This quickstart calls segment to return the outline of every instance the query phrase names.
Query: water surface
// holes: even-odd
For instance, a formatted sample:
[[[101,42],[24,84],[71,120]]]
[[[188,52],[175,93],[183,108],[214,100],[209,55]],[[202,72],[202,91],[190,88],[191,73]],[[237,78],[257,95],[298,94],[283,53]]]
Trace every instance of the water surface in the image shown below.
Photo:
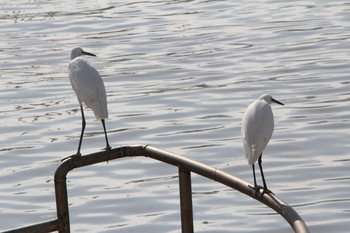
[[[349,174],[350,90],[349,86],[350,60],[349,5],[347,1],[150,1],[45,1],[5,1],[1,3],[0,62],[1,105],[0,176],[0,230],[12,228],[54,219],[56,215],[53,176],[61,158],[76,153],[81,124],[79,106],[66,74],[70,50],[78,45],[99,56],[95,58],[87,58],[102,74],[107,90],[110,118],[107,123],[111,145],[149,144],[210,165],[252,182],[251,170],[245,160],[240,134],[240,122],[246,107],[263,93],[268,93],[285,103],[285,107],[273,106],[275,117],[275,132],[264,154],[265,175],[270,189],[296,209],[310,227],[311,232],[348,232],[350,204]],[[71,223],[72,232],[180,232],[177,169],[146,158],[120,159],[69,173],[68,181]],[[292,232],[287,223],[277,214],[248,197],[206,179],[193,175],[195,232]],[[99,151],[105,145],[101,123],[95,120],[91,111],[86,109],[87,127],[82,150],[83,155]]]

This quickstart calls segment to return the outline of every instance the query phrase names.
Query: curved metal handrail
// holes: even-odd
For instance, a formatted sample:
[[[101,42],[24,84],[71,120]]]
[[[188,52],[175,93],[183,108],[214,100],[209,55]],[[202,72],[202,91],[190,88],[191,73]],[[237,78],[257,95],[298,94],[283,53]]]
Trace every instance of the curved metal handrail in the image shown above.
[[[145,145],[139,145],[135,146],[128,146],[118,147],[108,151],[103,151],[79,157],[72,157],[64,161],[57,169],[54,175],[57,212],[57,219],[25,227],[10,230],[2,233],[43,233],[55,231],[59,230],[59,233],[70,233],[68,201],[66,179],[66,175],[73,169],[114,159],[126,157],[143,156],[149,157],[179,167],[179,181],[181,216],[182,233],[193,233],[193,218],[192,201],[191,178],[191,172],[208,178],[214,180],[239,191],[257,200],[276,211],[289,223],[296,233],[309,233],[309,230],[301,217],[297,214],[293,208],[272,193],[264,194],[260,192],[256,193],[256,191],[249,187],[249,183],[234,176],[228,174],[222,171],[209,166],[178,155],[158,149],[154,147]]]
[[[114,148],[108,152],[104,151],[99,152],[75,158],[74,157],[64,161],[57,169],[55,175],[55,185],[57,212],[60,228],[59,233],[70,233],[68,202],[67,194],[66,177],[67,173],[75,168],[81,167],[97,163],[124,157],[128,157],[143,156],[152,158],[178,167],[179,169],[182,228],[182,233],[193,232],[192,211],[191,183],[190,176],[190,172],[203,176],[221,183],[249,196],[271,208],[281,215],[291,226],[296,233],[309,233],[309,230],[305,223],[293,208],[272,193],[260,193],[257,195],[256,191],[249,187],[249,183],[243,180],[222,171],[196,161],[147,145],[138,145],[134,146],[126,146]]]

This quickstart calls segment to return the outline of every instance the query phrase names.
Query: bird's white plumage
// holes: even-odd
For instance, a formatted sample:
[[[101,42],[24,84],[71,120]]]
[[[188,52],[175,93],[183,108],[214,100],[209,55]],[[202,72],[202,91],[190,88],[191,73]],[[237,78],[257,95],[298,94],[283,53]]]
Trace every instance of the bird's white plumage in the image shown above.
[[[255,163],[266,147],[268,143],[272,136],[274,128],[274,122],[272,110],[270,104],[273,100],[271,96],[267,95],[262,95],[259,99],[250,104],[246,110],[243,117],[241,127],[241,132],[244,146],[245,150],[245,155],[247,160],[250,165]]]
[[[101,77],[97,70],[88,63],[87,61],[80,57],[84,53],[80,48],[74,48],[71,53],[71,60],[68,66],[68,72],[72,87],[76,94],[80,104],[83,102],[87,107],[93,110],[96,119],[104,119],[108,118],[107,102],[105,86]]]

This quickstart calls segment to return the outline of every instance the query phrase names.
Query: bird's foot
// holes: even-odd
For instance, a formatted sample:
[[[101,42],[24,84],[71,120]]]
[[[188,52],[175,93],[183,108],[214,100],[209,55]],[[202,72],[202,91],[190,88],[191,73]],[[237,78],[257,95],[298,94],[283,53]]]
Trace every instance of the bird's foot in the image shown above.
[[[259,191],[260,189],[264,189],[264,187],[259,185],[253,185],[255,186],[249,185],[247,186],[250,187],[252,189]]]
[[[255,190],[255,197],[261,197],[265,194],[268,194],[272,193],[273,195],[273,192],[266,187],[258,185],[253,186],[251,185],[247,185],[254,190]],[[264,191],[260,192],[261,188]],[[259,193],[260,195],[257,194]]]
[[[61,162],[65,161],[65,160],[69,159],[73,158],[72,159],[81,157],[80,151],[79,153],[69,156],[66,157],[61,160]]]
[[[111,148],[108,144],[107,147],[102,150],[108,151],[107,152],[107,164],[108,164],[110,153],[110,152],[112,148],[112,146]]]
[[[263,190],[262,195],[265,194],[275,194],[270,190],[266,188],[268,187],[264,187]]]

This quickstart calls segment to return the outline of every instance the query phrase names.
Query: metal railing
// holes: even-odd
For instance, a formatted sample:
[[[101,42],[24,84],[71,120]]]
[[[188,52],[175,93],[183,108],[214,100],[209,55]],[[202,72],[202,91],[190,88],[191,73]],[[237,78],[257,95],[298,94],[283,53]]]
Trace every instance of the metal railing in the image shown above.
[[[57,219],[21,228],[10,230],[2,233],[43,233],[57,231],[60,233],[70,233],[70,227],[67,191],[66,176],[73,169],[111,160],[125,157],[146,156],[178,167],[181,217],[182,233],[194,233],[193,220],[192,195],[191,172],[203,176],[232,188],[253,198],[273,209],[287,221],[293,229],[295,233],[309,233],[309,229],[301,218],[293,208],[272,193],[264,194],[256,191],[249,187],[249,183],[215,168],[206,165],[175,154],[161,150],[152,146],[144,145],[138,145],[134,146],[126,146],[114,148],[108,152],[104,151],[99,152],[75,158],[75,157],[65,160],[57,169],[54,175],[57,212]]]

